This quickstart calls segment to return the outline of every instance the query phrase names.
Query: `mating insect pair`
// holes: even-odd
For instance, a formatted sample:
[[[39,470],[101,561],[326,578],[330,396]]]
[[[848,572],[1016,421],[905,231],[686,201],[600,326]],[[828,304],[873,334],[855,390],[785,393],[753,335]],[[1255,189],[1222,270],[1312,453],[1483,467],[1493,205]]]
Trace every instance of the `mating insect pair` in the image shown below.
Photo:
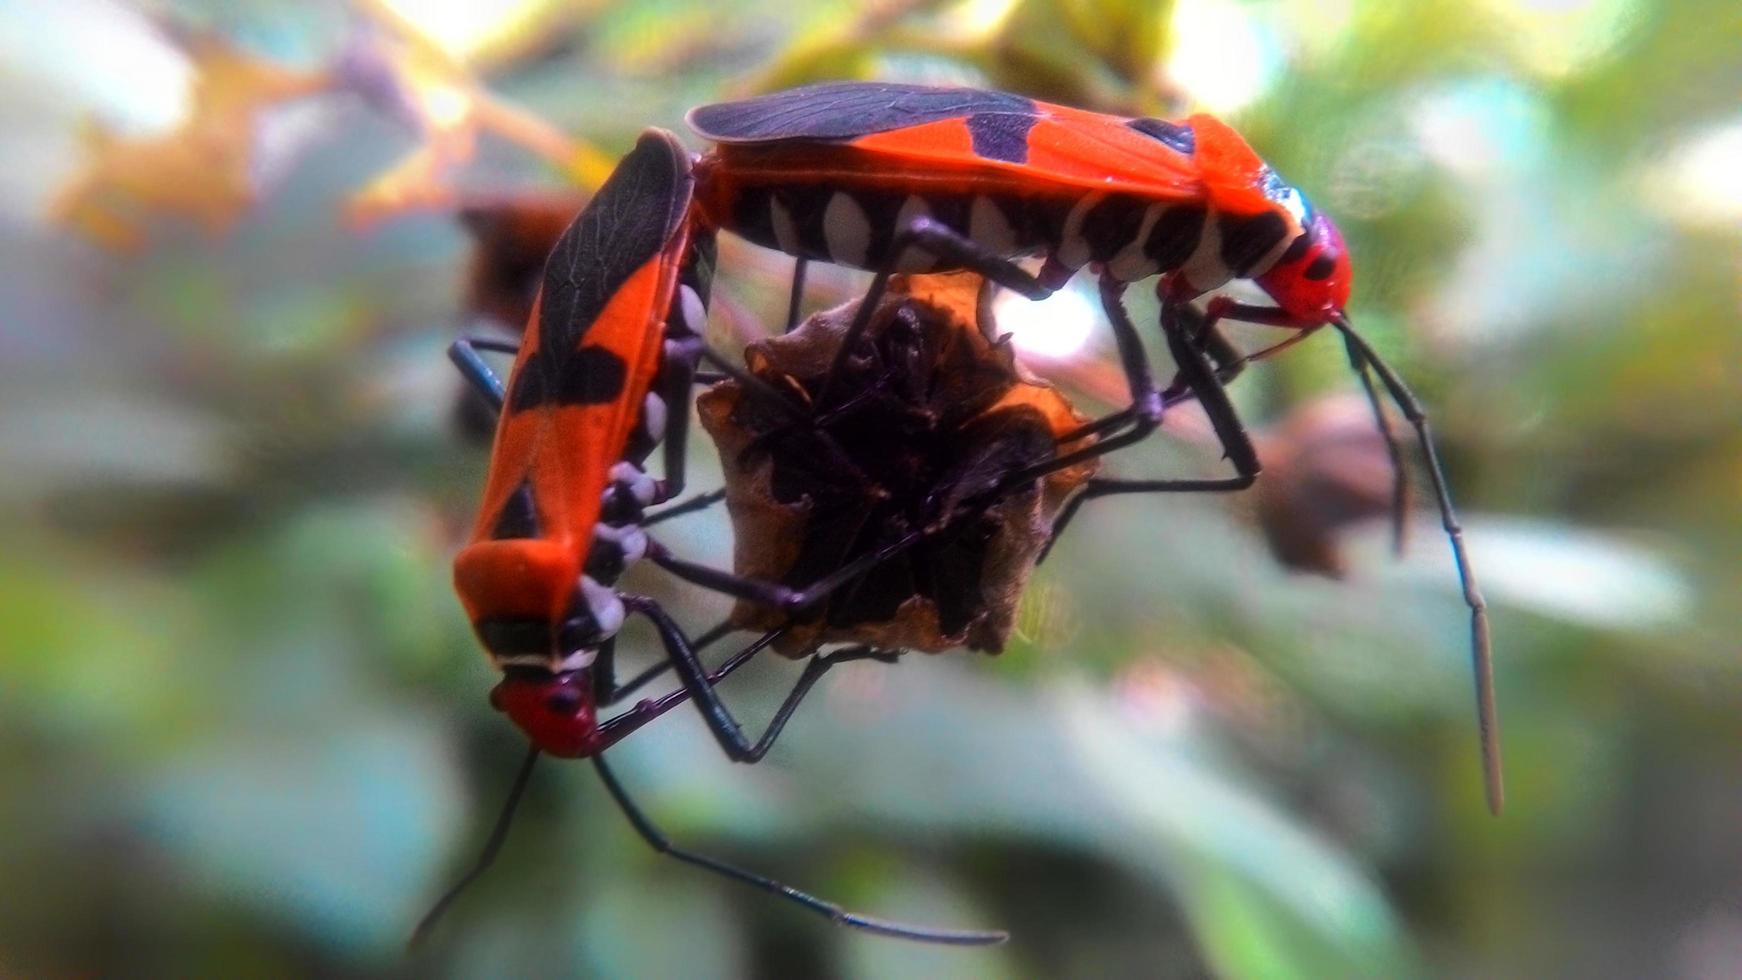
[[[1071,433],[1083,423],[1059,401],[1040,414],[1027,390],[1006,409],[1004,398],[1022,385],[1007,347],[985,341],[978,320],[937,302],[897,295],[852,317],[881,363],[869,368],[843,360],[839,405],[793,400],[791,386],[829,387],[835,373],[745,372],[706,348],[700,335],[712,266],[711,239],[689,224],[690,160],[669,133],[646,134],[553,249],[529,328],[506,386],[487,367],[478,341],[461,341],[451,350],[457,366],[501,412],[490,475],[472,541],[455,559],[456,585],[482,643],[504,675],[491,698],[533,742],[511,799],[478,864],[426,917],[420,936],[494,857],[538,754],[589,758],[631,822],[652,845],[683,860],[774,892],[857,928],[931,942],[999,942],[1004,933],[931,929],[873,920],[671,844],[636,807],[602,757],[610,745],[686,700],[694,700],[727,756],[748,763],[762,758],[814,682],[833,665],[855,659],[893,659],[892,642],[916,646],[912,611],[883,616],[891,585],[873,575],[914,552],[927,567],[945,552],[972,585],[906,586],[907,593],[979,626],[992,593],[1011,606],[1044,541],[1044,528],[1089,467],[1080,460],[1058,468],[1056,445],[1090,448],[1094,437]],[[735,408],[743,410],[751,439],[774,446],[796,437],[842,461],[872,459],[850,434],[923,418],[940,446],[909,460],[908,482],[892,493],[865,484],[859,492],[914,507],[867,522],[859,534],[824,551],[827,568],[801,559],[764,580],[680,560],[648,536],[648,526],[719,497],[713,493],[649,513],[682,491],[690,389],[703,359],[736,378],[714,423],[730,429]],[[693,641],[656,601],[614,588],[625,568],[647,557],[679,576],[764,607],[778,622],[713,671],[702,665],[697,651],[726,630]],[[804,624],[807,610],[829,629],[883,628],[890,643],[814,655],[760,740],[747,739],[714,687],[772,642],[801,655],[834,638]],[[613,672],[617,635],[632,614],[649,620],[666,650],[666,663],[619,686]],[[675,668],[682,689],[601,721],[598,710],[635,690],[666,667]],[[959,468],[957,448],[994,450],[981,466]],[[664,437],[664,478],[649,477],[643,466]],[[842,334],[819,327],[824,365]],[[1046,485],[1046,508],[999,512],[1039,498]],[[949,404],[913,406],[915,399],[938,397]]]
[[[456,561],[456,583],[481,639],[506,676],[492,697],[534,741],[522,779],[539,751],[593,758],[608,787],[648,841],[689,861],[785,895],[852,925],[914,938],[981,943],[1000,934],[943,932],[876,922],[669,845],[633,807],[598,754],[663,711],[693,697],[727,754],[747,762],[761,756],[817,675],[842,658],[886,655],[866,648],[814,659],[761,741],[749,743],[712,688],[779,633],[784,624],[709,673],[674,620],[648,598],[620,595],[612,586],[625,565],[646,555],[676,575],[791,616],[939,532],[936,520],[855,556],[801,588],[683,562],[647,538],[648,506],[674,498],[682,484],[685,407],[699,360],[707,360],[792,424],[823,432],[832,411],[856,396],[840,388],[895,271],[967,268],[1034,298],[1053,292],[1083,266],[1094,265],[1132,395],[1130,407],[1054,437],[1052,458],[1015,465],[967,496],[982,507],[1022,483],[1096,458],[1153,432],[1166,405],[1192,396],[1202,403],[1237,475],[1219,480],[1092,480],[1054,525],[1061,528],[1084,498],[1132,492],[1240,489],[1257,477],[1258,460],[1222,387],[1244,364],[1215,329],[1220,318],[1244,319],[1296,329],[1294,340],[1327,323],[1338,329],[1383,423],[1369,371],[1375,371],[1422,439],[1471,610],[1490,805],[1501,799],[1484,608],[1471,578],[1423,416],[1407,389],[1347,323],[1348,262],[1339,233],[1225,126],[1205,115],[1181,123],[1109,117],[975,90],[843,83],[699,109],[690,123],[721,146],[694,164],[669,135],[646,136],[550,256],[538,309],[505,392],[470,345],[456,346],[456,362],[504,406],[488,490],[472,542]],[[715,230],[723,228],[798,256],[875,269],[878,273],[803,410],[713,353],[701,341]],[[601,723],[595,710],[643,682],[614,685],[611,668],[615,634],[632,612],[652,621],[684,688]],[[1127,283],[1158,275],[1163,333],[1179,375],[1161,391],[1121,300]],[[1251,278],[1280,304],[1262,309],[1215,299],[1201,318],[1187,303],[1233,278]],[[655,482],[640,468],[662,433],[666,435],[666,479]],[[1036,251],[1046,258],[1037,275],[1010,261]]]

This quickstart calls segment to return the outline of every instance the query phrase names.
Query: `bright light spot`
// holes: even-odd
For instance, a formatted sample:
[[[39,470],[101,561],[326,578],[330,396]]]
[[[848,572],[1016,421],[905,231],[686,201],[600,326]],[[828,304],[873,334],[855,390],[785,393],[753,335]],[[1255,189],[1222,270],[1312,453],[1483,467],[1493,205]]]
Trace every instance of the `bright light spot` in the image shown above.
[[[1196,105],[1211,112],[1226,113],[1240,109],[1259,98],[1274,80],[1281,59],[1273,37],[1254,19],[1245,6],[1228,0],[1182,0],[1175,8],[1172,20],[1172,47],[1165,64],[1165,75],[1186,91]]]
[[[1524,172],[1545,157],[1551,121],[1538,96],[1505,81],[1482,80],[1453,86],[1421,99],[1410,115],[1410,126],[1425,156],[1466,180],[1490,177],[1499,172]]]
[[[1498,26],[1496,36],[1509,40],[1515,57],[1539,76],[1554,78],[1565,77],[1585,68],[1610,51],[1632,28],[1640,12],[1637,0],[1484,0]]]
[[[451,55],[463,56],[487,47],[499,39],[509,34],[548,4],[545,0],[379,0],[380,4],[413,25],[429,40]]]
[[[472,107],[472,99],[464,90],[448,85],[432,85],[423,89],[418,95],[427,122],[436,130],[446,130],[454,128],[464,121]]]
[[[1067,287],[1040,301],[1030,300],[1010,291],[1003,291],[994,302],[994,312],[999,332],[1011,334],[1014,346],[1021,353],[1045,359],[1062,360],[1078,354],[1086,344],[1099,318],[1099,312],[1093,301],[1081,291]]]
[[[1275,12],[1276,20],[1286,32],[1292,45],[1308,56],[1321,54],[1333,48],[1343,40],[1353,23],[1356,11],[1355,0],[1311,0],[1311,2],[1285,4]]]
[[[1742,119],[1725,125],[1709,129],[1671,151],[1666,159],[1648,171],[1643,182],[1646,199],[1663,212],[1686,224],[1708,226],[1731,226],[1742,219],[1742,170]]]
[[[940,24],[940,35],[958,39],[988,37],[1004,22],[1016,5],[1016,0],[966,0],[957,6],[945,12]]]
[[[144,15],[127,5],[104,0],[27,0],[22,3],[0,3],[0,63],[7,66],[8,85],[23,91],[36,84],[54,94],[69,94],[82,108],[92,110],[104,124],[135,133],[167,130],[185,119],[193,73],[186,57],[163,37]]]

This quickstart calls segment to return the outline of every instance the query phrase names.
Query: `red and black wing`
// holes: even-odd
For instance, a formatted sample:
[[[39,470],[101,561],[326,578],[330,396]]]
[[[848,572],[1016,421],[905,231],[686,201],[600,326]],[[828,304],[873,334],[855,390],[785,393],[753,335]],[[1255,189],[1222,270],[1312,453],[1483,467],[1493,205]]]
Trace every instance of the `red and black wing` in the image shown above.
[[[948,120],[983,120],[982,128],[1014,128],[1035,117],[1036,103],[1031,99],[1008,93],[962,88],[947,88],[895,83],[847,81],[815,84],[739,101],[702,106],[691,111],[686,118],[691,128],[704,138],[721,143],[760,143],[792,140],[815,141],[850,141],[864,136]]]
[[[1190,125],[1150,119],[1130,119],[1044,103],[1014,94],[957,87],[942,88],[881,82],[831,82],[694,109],[687,120],[698,134],[722,144],[721,155],[743,169],[781,166],[768,155],[786,148],[806,167],[832,173],[860,171],[896,178],[946,179],[970,173],[984,190],[1016,192],[1054,186],[1104,192],[1123,191],[1161,200],[1193,200],[1205,192]]]
[[[665,321],[688,236],[693,180],[689,155],[672,134],[656,130],[646,132],[556,244],[545,264],[539,296],[508,386],[492,460],[489,483],[475,532],[477,540],[493,539],[502,512],[530,493],[533,517],[534,533],[582,549],[589,538],[609,471],[621,458],[659,364]]]

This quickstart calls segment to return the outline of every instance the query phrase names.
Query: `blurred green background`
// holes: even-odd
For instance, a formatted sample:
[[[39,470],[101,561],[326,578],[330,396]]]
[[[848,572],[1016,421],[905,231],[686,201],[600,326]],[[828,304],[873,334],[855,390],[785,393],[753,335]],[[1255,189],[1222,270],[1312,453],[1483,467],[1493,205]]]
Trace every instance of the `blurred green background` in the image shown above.
[[[981,83],[1114,112],[1218,111],[1342,225],[1357,264],[1355,318],[1431,404],[1494,621],[1511,805],[1497,821],[1481,805],[1463,614],[1442,536],[1422,510],[1405,559],[1391,560],[1382,519],[1346,526],[1333,515],[1374,458],[1312,452],[1311,407],[1353,389],[1338,344],[1321,336],[1250,372],[1234,388],[1273,460],[1267,501],[1133,498],[1091,505],[1033,583],[1011,650],[851,665],[831,674],[763,765],[732,766],[684,708],[613,751],[619,770],[674,837],[876,915],[1012,931],[1008,946],[946,951],[853,934],[650,853],[581,765],[544,766],[498,868],[454,910],[419,967],[457,976],[716,976],[1737,977],[1742,968],[1742,332],[1737,329],[1742,253],[1742,8],[1729,0],[1498,0],[1421,2],[668,0],[124,3],[13,0],[0,15],[0,812],[0,972],[9,975],[375,975],[400,971],[411,923],[476,853],[523,745],[484,699],[493,678],[449,589],[448,565],[481,484],[485,451],[457,432],[444,346],[463,324],[468,238],[452,215],[456,201],[591,183],[644,125],[679,126],[686,106],[822,77]],[[777,322],[788,263],[744,246],[724,252],[714,325]],[[1088,342],[1035,363],[1094,394],[1106,331],[1067,298],[1050,318]],[[1119,474],[1215,471],[1184,410],[1177,431],[1114,461]],[[748,719],[763,719],[798,667],[772,658],[729,682],[725,695]],[[1281,568],[1254,515],[1347,561],[1342,581]],[[697,559],[728,561],[729,531],[717,513],[676,523],[663,537]],[[724,603],[642,571],[633,580],[705,626]],[[862,277],[817,269],[812,304],[848,298]],[[707,444],[694,446],[698,488],[719,479]],[[653,662],[652,637],[631,633],[631,662]]]

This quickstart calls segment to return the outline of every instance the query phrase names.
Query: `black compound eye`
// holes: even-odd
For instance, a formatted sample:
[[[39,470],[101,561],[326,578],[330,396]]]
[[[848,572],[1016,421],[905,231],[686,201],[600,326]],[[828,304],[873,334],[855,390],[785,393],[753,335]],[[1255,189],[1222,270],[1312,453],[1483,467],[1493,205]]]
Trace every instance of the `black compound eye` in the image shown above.
[[[1306,268],[1302,274],[1308,280],[1319,281],[1329,278],[1336,269],[1336,261],[1330,254],[1321,254]]]
[[[546,707],[553,713],[561,715],[573,715],[579,708],[581,701],[580,692],[569,686],[564,686],[551,693],[545,700]]]

